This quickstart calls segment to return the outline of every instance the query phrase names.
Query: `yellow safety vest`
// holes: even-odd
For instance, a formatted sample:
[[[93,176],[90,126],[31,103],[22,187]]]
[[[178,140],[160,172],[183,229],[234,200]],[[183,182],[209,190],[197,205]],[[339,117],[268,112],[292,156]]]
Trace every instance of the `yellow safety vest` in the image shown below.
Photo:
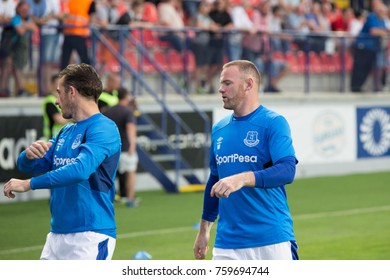
[[[43,105],[42,103],[43,113],[43,122],[44,120],[43,127],[43,135],[47,141],[51,139],[52,137],[53,136],[57,134],[63,126],[63,125],[55,123],[55,121],[52,128],[50,128],[50,120],[49,116],[46,111],[46,106],[51,103],[55,105],[56,96],[52,95],[48,95],[44,100]],[[56,105],[59,110],[61,109]]]
[[[103,101],[104,102],[110,107],[117,105],[119,101],[116,90],[114,90],[111,94],[107,92],[102,92],[99,98],[99,100]]]

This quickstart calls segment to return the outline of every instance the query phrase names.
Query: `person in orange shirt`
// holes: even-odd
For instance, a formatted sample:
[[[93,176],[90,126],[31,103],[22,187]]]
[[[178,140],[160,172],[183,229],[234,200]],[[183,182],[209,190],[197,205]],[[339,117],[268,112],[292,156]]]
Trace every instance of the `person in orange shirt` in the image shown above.
[[[80,59],[80,63],[90,64],[90,58],[88,53],[87,44],[87,40],[90,35],[90,29],[89,27],[91,15],[95,13],[96,9],[95,0],[68,0],[67,11],[64,21],[64,27],[63,31],[64,35],[63,48],[62,46],[61,69],[66,68],[70,61],[71,55],[73,50],[76,50]]]

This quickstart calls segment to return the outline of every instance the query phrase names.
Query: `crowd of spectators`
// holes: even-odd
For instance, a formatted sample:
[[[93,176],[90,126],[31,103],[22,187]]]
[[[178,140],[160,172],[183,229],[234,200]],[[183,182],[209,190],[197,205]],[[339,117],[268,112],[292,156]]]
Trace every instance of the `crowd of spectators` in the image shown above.
[[[39,44],[41,72],[39,74],[43,94],[48,93],[50,88],[50,75],[64,67],[73,60],[87,63],[91,61],[87,44],[90,32],[84,25],[99,27],[103,29],[111,25],[127,25],[146,28],[160,26],[170,28],[170,32],[162,31],[158,32],[158,39],[179,52],[188,49],[194,53],[197,67],[191,80],[197,93],[215,93],[214,80],[225,60],[246,59],[253,61],[264,75],[268,76],[265,92],[279,92],[278,82],[289,70],[288,63],[274,61],[270,55],[271,51],[284,54],[297,50],[313,51],[318,53],[337,49],[337,44],[323,35],[333,31],[341,31],[353,37],[359,33],[365,21],[367,11],[371,11],[373,3],[381,0],[364,1],[318,0],[0,0],[0,22],[3,26],[0,48],[0,97],[30,95],[23,87],[23,71],[28,65],[29,43],[34,42]],[[10,92],[9,86],[12,73],[16,83],[15,92]],[[118,35],[112,30],[105,33],[114,43]],[[99,56],[109,60],[111,55],[105,49],[105,53]],[[67,25],[83,24],[84,28],[71,28]],[[181,32],[187,27],[192,27],[191,32]],[[25,40],[29,36],[34,40]],[[309,33],[311,40],[306,40]],[[78,57],[72,54],[77,51]]]

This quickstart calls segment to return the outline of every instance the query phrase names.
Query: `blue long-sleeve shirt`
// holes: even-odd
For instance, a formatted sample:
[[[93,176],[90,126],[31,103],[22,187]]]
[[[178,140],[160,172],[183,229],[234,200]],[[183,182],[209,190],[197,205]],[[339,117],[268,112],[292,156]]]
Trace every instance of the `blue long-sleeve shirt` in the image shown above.
[[[52,138],[52,146],[43,158],[31,160],[27,159],[25,151],[20,154],[17,164],[19,170],[31,174],[42,174],[32,178],[30,182],[32,190],[51,189],[50,205],[51,215],[51,232],[63,234],[86,231],[92,231],[116,237],[116,226],[113,201],[115,194],[115,178],[121,147],[121,142],[118,130],[114,122],[101,114],[96,114],[87,119],[73,124],[66,125],[59,134]]]
[[[216,248],[234,249],[264,246],[294,240],[293,223],[288,205],[285,184],[293,182],[295,174],[295,166],[297,162],[288,124],[285,118],[271,111],[261,105],[257,110],[246,116],[238,118],[231,116],[226,117],[214,126],[212,132],[212,141],[210,153],[210,176],[206,186],[202,219],[213,222],[219,215],[215,244]],[[246,171],[253,171],[256,179],[255,188],[249,187],[244,187],[237,191],[230,194],[228,198],[222,198],[210,197],[211,187],[220,179]]]

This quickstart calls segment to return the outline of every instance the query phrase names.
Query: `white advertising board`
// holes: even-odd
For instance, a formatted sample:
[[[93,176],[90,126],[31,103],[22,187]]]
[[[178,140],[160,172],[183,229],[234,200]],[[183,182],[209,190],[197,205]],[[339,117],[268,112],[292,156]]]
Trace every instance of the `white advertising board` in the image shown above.
[[[298,106],[277,105],[268,108],[277,112],[285,117],[290,125],[293,142],[297,157],[301,164],[309,164],[339,162],[351,162],[356,161],[356,125],[355,106],[351,105],[342,105],[338,106],[330,105],[313,105]],[[215,123],[224,116],[233,112],[222,109],[215,109],[213,123]]]

